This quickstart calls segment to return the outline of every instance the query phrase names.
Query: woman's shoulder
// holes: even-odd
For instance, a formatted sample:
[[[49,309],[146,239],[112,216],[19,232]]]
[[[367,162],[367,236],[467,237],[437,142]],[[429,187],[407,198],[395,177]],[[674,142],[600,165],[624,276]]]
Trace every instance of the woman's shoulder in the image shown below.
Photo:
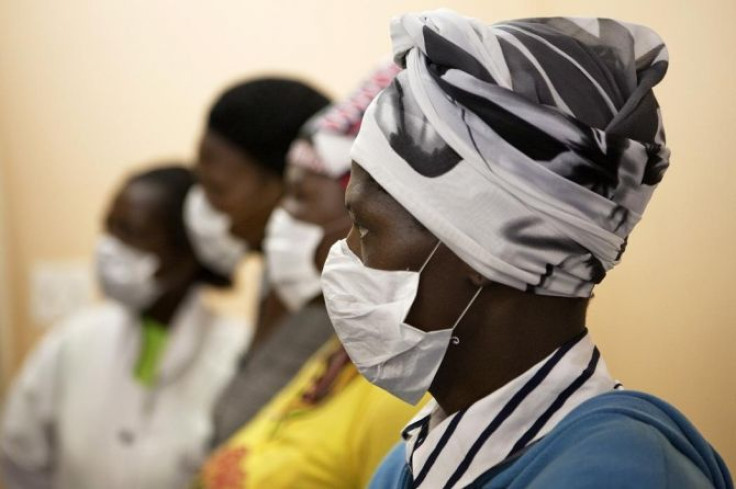
[[[710,446],[697,429],[682,413],[669,403],[650,394],[628,390],[618,390],[596,396],[583,403],[569,414],[549,435],[558,436],[587,437],[599,432],[604,427],[616,428],[610,434],[613,439],[614,432],[619,437],[656,438],[662,444],[675,446],[682,450],[710,452]]]
[[[534,484],[525,487],[565,488],[590,487],[665,487],[661,484],[677,484],[665,486],[687,488],[704,487],[729,487],[730,477],[720,457],[682,414],[669,404],[651,395],[632,391],[616,391],[595,397],[579,406],[548,434],[511,464],[505,474],[496,474],[495,480],[520,477],[534,479]]]
[[[209,329],[211,335],[219,341],[225,343],[229,344],[237,349],[243,349],[250,340],[254,329],[252,323],[245,318],[240,317],[216,314],[211,314]]]
[[[72,339],[80,336],[99,335],[106,335],[112,330],[120,327],[130,321],[130,314],[121,306],[111,301],[102,301],[82,308],[59,321],[50,328],[44,336],[51,341],[59,341],[63,339]]]
[[[203,335],[206,350],[215,350],[223,352],[236,352],[241,353],[247,348],[251,341],[254,328],[252,322],[243,315],[234,313],[226,308],[218,307],[216,300],[206,293],[203,287],[195,287],[180,306],[179,322],[187,322],[197,330],[199,335]]]

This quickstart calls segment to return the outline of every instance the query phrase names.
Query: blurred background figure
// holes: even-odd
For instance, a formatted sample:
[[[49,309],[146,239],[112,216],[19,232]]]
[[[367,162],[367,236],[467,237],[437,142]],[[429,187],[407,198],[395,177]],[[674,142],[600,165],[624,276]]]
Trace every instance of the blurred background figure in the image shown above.
[[[196,170],[200,185],[194,187],[187,198],[185,215],[188,230],[197,254],[214,269],[228,276],[233,275],[239,262],[248,250],[261,251],[267,220],[283,195],[287,152],[302,126],[329,103],[327,97],[304,82],[282,78],[257,78],[234,85],[221,94],[210,109],[199,147]],[[255,411],[247,406],[259,408],[283,386],[324,341],[326,336],[303,334],[307,330],[301,329],[287,346],[280,349],[280,356],[267,364],[257,361],[251,367],[251,358],[277,326],[287,310],[268,286],[268,280],[241,286],[262,288],[256,330],[249,351],[239,362],[239,373],[217,404],[215,416],[214,446],[226,439]]]
[[[187,197],[185,217],[188,231],[197,255],[213,269],[226,276],[232,277],[239,262],[249,250],[260,251],[268,219],[283,193],[283,176],[287,151],[302,125],[329,102],[326,96],[303,82],[285,78],[256,78],[236,84],[224,91],[216,100],[207,115],[206,126],[200,140],[195,171],[199,182]],[[284,311],[274,296],[264,289],[261,314],[262,318],[254,339],[254,346],[268,335],[271,327]]]
[[[400,428],[417,411],[363,379],[334,335],[325,308],[320,286],[320,273],[330,246],[348,232],[350,223],[344,204],[345,188],[350,167],[349,151],[366,107],[379,91],[390,83],[399,68],[392,63],[382,66],[350,97],[307,123],[289,153],[285,196],[269,221],[264,246],[269,281],[278,297],[293,313],[253,355],[250,363],[238,378],[240,393],[245,401],[257,387],[260,376],[269,377],[271,371],[281,369],[289,360],[287,350],[294,348],[295,338],[320,337],[323,346],[279,393],[259,411],[255,403],[244,402],[239,405],[244,425],[218,449],[203,467],[197,487],[209,489],[264,488],[360,488],[367,484],[376,466],[399,436]]]
[[[29,489],[42,488],[75,489],[126,488],[177,489],[183,486],[205,457],[212,426],[212,411],[215,400],[232,375],[246,339],[246,326],[214,315],[200,301],[200,285],[226,286],[229,280],[198,260],[184,230],[183,211],[184,201],[194,182],[193,174],[182,166],[170,165],[138,173],[126,180],[111,202],[97,247],[96,268],[99,284],[108,301],[77,314],[50,331],[28,359],[8,398],[3,420],[2,459],[6,487]]]

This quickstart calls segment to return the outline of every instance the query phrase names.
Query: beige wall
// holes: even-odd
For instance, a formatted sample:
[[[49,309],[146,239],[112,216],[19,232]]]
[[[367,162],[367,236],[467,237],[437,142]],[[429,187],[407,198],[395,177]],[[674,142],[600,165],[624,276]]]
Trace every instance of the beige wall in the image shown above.
[[[0,403],[4,398],[4,392],[9,380],[10,374],[13,368],[14,346],[13,330],[10,311],[11,297],[11,290],[8,271],[8,259],[10,255],[6,218],[6,194],[5,187],[2,148],[0,145]]]
[[[650,391],[665,398],[684,411],[722,453],[731,469],[736,469],[736,384],[736,302],[731,295],[736,274],[736,193],[733,189],[736,172],[730,153],[736,130],[736,33],[730,20],[736,15],[736,2],[731,0],[703,2],[636,2],[548,1],[539,14],[546,15],[560,12],[622,17],[655,27],[668,44],[671,62],[667,77],[657,91],[672,152],[671,165],[640,226],[634,231],[620,267],[613,271],[599,289],[591,306],[590,326],[614,374],[630,388]]]
[[[250,1],[52,2],[0,1],[0,141],[5,157],[0,162],[5,185],[0,190],[8,208],[7,234],[0,234],[0,253],[11,245],[10,274],[15,300],[11,311],[17,364],[38,335],[28,315],[28,273],[34,261],[89,255],[106,195],[125,170],[158,157],[189,157],[205,106],[222,84],[248,74],[276,71],[303,74],[336,95],[343,94],[389,47],[387,20],[400,11],[441,6],[439,1]],[[734,0],[683,2],[660,0],[452,1],[447,3],[460,11],[492,21],[511,17],[561,14],[614,16],[655,27],[668,43],[672,59],[670,74],[658,90],[673,153],[671,170],[655,196],[642,225],[633,235],[623,264],[600,287],[591,309],[590,325],[615,375],[629,387],[648,390],[665,397],[682,409],[736,468],[736,390],[731,376],[736,372],[736,302],[730,297],[731,279],[735,274],[736,194],[731,187],[736,175],[730,152],[736,128],[736,97],[734,93],[736,32],[729,23],[736,15]]]

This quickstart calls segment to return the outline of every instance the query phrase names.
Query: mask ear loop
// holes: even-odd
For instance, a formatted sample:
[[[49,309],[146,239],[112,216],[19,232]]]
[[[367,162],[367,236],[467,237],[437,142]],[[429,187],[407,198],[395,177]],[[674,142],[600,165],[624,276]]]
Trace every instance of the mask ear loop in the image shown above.
[[[431,259],[434,255],[442,243],[439,239],[437,243],[418,271],[421,274],[428,264]]]
[[[479,295],[483,288],[483,286],[480,286],[475,293],[458,318],[452,327],[453,332],[460,322],[464,317]],[[421,274],[442,243],[439,239],[437,243],[421,267],[418,273]],[[459,336],[453,335],[449,341],[454,345],[458,345],[460,342]]]
[[[458,325],[464,317],[479,295],[483,288],[483,286],[480,286],[475,293],[452,327],[453,332]],[[456,345],[460,345],[460,340],[457,335],[453,335],[450,340],[451,344]]]

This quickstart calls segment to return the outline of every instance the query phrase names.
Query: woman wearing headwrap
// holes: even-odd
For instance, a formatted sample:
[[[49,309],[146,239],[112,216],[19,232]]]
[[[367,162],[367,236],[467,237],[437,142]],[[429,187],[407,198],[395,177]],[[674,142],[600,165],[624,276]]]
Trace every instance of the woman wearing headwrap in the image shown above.
[[[353,362],[370,381],[412,404],[428,390],[436,400],[404,428],[404,442],[385,459],[371,486],[377,488],[482,488],[733,487],[722,460],[678,411],[648,394],[626,391],[612,377],[586,329],[586,309],[592,289],[620,259],[629,236],[669,163],[660,114],[652,89],[667,72],[667,50],[659,37],[650,29],[606,19],[530,19],[489,25],[445,11],[404,15],[392,23],[395,60],[405,68],[368,109],[352,152],[354,164],[345,200],[354,224],[349,236],[332,247],[321,277],[330,319]]]
[[[214,454],[202,470],[199,486],[208,489],[266,488],[341,489],[365,487],[378,463],[398,439],[399,430],[416,412],[416,408],[405,404],[361,378],[333,333],[321,349],[296,374],[293,380]],[[321,294],[319,274],[330,246],[348,231],[350,223],[344,207],[344,189],[350,167],[349,151],[366,107],[372,98],[391,81],[398,68],[391,64],[379,69],[350,97],[308,123],[290,151],[284,198],[270,219],[264,243],[269,278],[275,291],[294,314],[255,355],[250,363],[275,366],[287,361],[278,347],[288,343],[300,327],[319,336],[331,328]],[[251,384],[259,380],[251,375]],[[262,374],[268,376],[266,369],[261,369]]]

